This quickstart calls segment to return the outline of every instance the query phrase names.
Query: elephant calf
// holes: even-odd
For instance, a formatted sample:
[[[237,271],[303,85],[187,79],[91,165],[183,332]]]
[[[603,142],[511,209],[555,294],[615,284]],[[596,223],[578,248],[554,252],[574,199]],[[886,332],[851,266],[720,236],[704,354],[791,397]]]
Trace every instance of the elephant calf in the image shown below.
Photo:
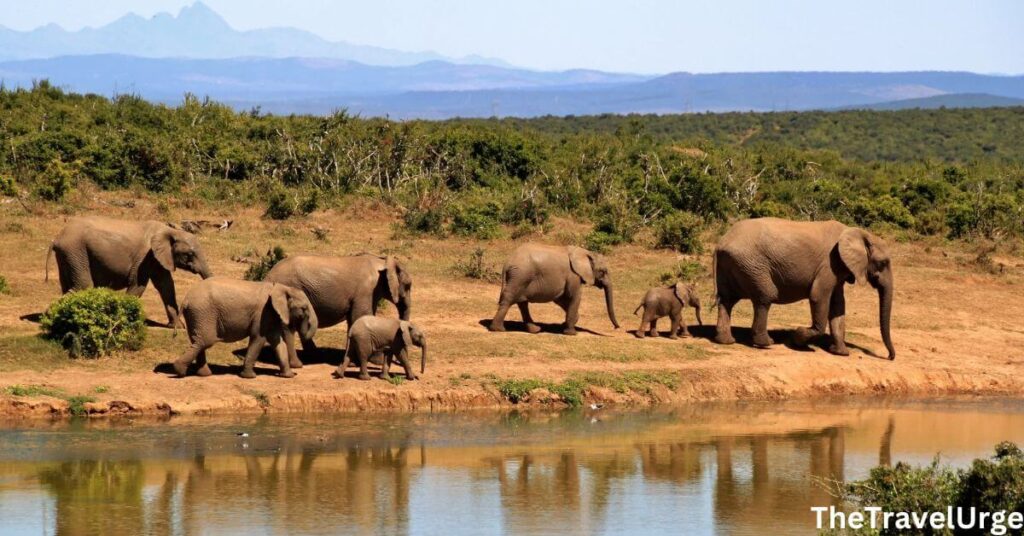
[[[241,378],[255,378],[254,363],[265,344],[274,348],[280,361],[282,377],[293,378],[292,364],[298,362],[294,341],[294,332],[311,339],[317,328],[317,317],[310,303],[302,291],[276,283],[245,281],[214,276],[199,283],[189,291],[184,301],[183,312],[191,346],[173,365],[178,376],[185,376],[189,365],[194,361],[198,364],[197,375],[207,377],[210,373],[206,358],[206,350],[218,342],[234,342],[249,337]]]
[[[342,378],[353,357],[358,360],[360,368],[359,380],[370,380],[367,368],[370,357],[377,352],[384,351],[386,355],[380,376],[383,379],[390,379],[389,371],[393,358],[396,356],[405,370],[407,380],[417,379],[408,359],[408,349],[414,345],[421,348],[421,373],[424,373],[427,350],[425,335],[419,328],[407,321],[367,315],[357,319],[349,330],[345,355],[342,362],[333,374],[337,378]]]
[[[149,282],[153,283],[164,304],[170,328],[176,326],[178,311],[174,284],[171,274],[178,267],[206,278],[212,275],[195,235],[157,221],[128,221],[97,217],[78,217],[70,219],[52,244],[47,254],[46,279],[49,279],[49,253],[53,252],[56,256],[62,293],[94,287],[105,287],[117,290],[126,289],[130,295],[141,296]]]
[[[633,313],[636,314],[643,307],[644,313],[640,325],[636,332],[637,337],[644,338],[647,331],[653,337],[659,336],[655,325],[660,317],[669,316],[671,320],[671,326],[669,338],[676,339],[679,332],[684,336],[689,336],[686,324],[682,320],[682,310],[685,304],[694,308],[698,323],[702,326],[701,311],[701,304],[694,286],[676,282],[674,286],[651,288]]]

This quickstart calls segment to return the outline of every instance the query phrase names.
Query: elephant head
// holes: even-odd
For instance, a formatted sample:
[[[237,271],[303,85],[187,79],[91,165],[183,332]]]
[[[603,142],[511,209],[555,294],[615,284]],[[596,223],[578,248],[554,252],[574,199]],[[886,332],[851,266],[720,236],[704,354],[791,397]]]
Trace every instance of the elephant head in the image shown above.
[[[839,256],[849,273],[847,279],[850,284],[866,280],[879,293],[879,320],[881,335],[889,355],[889,360],[895,359],[895,352],[890,333],[890,325],[894,287],[890,255],[884,241],[872,234],[858,228],[847,228],[840,236],[837,246]]]
[[[703,326],[701,315],[701,303],[694,286],[678,282],[673,287],[673,291],[676,297],[684,306],[688,305],[694,308],[696,317],[699,325]]]
[[[394,256],[389,255],[382,259],[383,263],[380,268],[381,276],[380,281],[386,288],[386,298],[396,304],[400,320],[408,321],[411,314],[411,294],[412,278],[405,266]]]
[[[143,247],[147,250],[139,258],[144,258],[146,254],[151,253],[160,265],[169,272],[173,272],[177,268],[181,268],[198,275],[204,279],[209,278],[212,274],[196,238],[193,234],[170,226],[162,225],[149,234],[148,238]]]
[[[317,328],[318,320],[311,304],[305,294],[300,290],[282,284],[273,284],[270,293],[269,301],[273,309],[284,325],[297,332],[304,341],[314,338]]]
[[[400,324],[401,337],[406,348],[408,348],[414,345],[421,348],[421,375],[425,370],[425,364],[427,353],[427,345],[424,333],[415,325],[403,320]]]
[[[574,273],[578,275],[585,284],[592,285],[604,290],[607,311],[610,321],[617,330],[619,326],[614,312],[613,289],[609,271],[606,263],[603,257],[582,248],[571,246],[568,249],[571,268]]]

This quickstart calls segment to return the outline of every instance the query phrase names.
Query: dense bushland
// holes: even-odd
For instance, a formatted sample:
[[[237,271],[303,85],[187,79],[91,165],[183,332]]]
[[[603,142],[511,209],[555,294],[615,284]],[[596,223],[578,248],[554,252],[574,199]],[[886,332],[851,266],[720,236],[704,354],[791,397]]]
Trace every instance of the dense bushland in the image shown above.
[[[240,114],[223,105],[189,95],[176,107],[151,104],[139,98],[68,94],[42,81],[30,90],[0,90],[0,176],[4,191],[56,202],[88,180],[103,189],[134,188],[208,200],[261,204],[269,217],[281,219],[307,213],[351,195],[377,198],[401,214],[401,231],[492,238],[511,228],[518,237],[549,228],[551,215],[567,215],[594,223],[594,232],[580,240],[599,250],[634,240],[642,229],[650,229],[649,244],[685,251],[700,251],[699,232],[715,222],[738,217],[771,215],[802,219],[834,218],[863,226],[954,238],[1024,236],[1024,108],[882,112],[833,112],[615,117],[611,116],[434,122],[355,118],[341,111],[329,116],[266,116],[255,110]]]

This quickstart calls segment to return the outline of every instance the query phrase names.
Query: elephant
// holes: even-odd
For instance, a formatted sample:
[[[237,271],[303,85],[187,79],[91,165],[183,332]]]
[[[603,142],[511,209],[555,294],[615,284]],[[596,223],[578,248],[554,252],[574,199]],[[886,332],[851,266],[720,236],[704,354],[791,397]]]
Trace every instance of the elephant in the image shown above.
[[[49,281],[49,264],[51,251],[56,256],[62,293],[94,287],[108,287],[116,290],[125,289],[133,296],[141,296],[150,280],[162,299],[168,319],[168,327],[174,327],[178,319],[178,307],[172,273],[177,267],[199,275],[205,279],[213,275],[196,238],[193,234],[157,221],[130,221],[96,217],[76,217],[68,221],[47,252],[45,280]]]
[[[654,337],[658,336],[656,325],[659,318],[666,316],[671,317],[670,339],[677,339],[677,333],[681,333],[684,337],[688,337],[689,333],[686,324],[682,320],[682,310],[685,304],[694,308],[698,324],[703,326],[701,315],[701,303],[694,286],[679,282],[672,286],[651,288],[645,295],[643,299],[634,312],[635,315],[642,307],[644,311],[641,323],[636,332],[637,338],[644,338],[645,332],[649,330],[649,334]]]
[[[249,343],[240,377],[250,379],[255,377],[254,365],[264,345],[274,347],[280,362],[280,376],[287,378],[294,377],[292,366],[297,360],[293,334],[297,332],[303,337],[312,338],[316,332],[318,321],[315,311],[304,293],[298,289],[275,283],[239,280],[222,277],[212,277],[199,283],[191,289],[185,298],[182,311],[191,345],[173,365],[178,376],[185,377],[188,367],[194,360],[197,364],[197,376],[208,376],[210,372],[206,358],[206,350],[218,342],[234,342],[249,337]]]
[[[408,321],[411,313],[412,299],[412,278],[407,268],[394,256],[379,256],[366,253],[348,256],[332,256],[300,255],[286,258],[276,264],[267,275],[265,280],[286,285],[301,290],[306,294],[318,317],[321,328],[331,327],[347,320],[349,330],[356,319],[366,315],[376,315],[378,301],[385,299],[395,304],[400,319]],[[309,351],[316,351],[316,346],[311,337],[305,337],[300,334],[303,348]]]
[[[386,354],[380,377],[386,380],[390,378],[389,371],[393,358],[397,357],[404,369],[408,380],[416,380],[417,376],[410,365],[408,354],[409,348],[414,345],[421,348],[421,375],[425,370],[427,351],[426,337],[422,331],[409,321],[366,315],[358,319],[353,323],[348,332],[345,355],[342,362],[332,375],[341,380],[353,357],[358,360],[360,368],[359,380],[370,380],[367,368],[371,356],[383,350]]]
[[[609,318],[615,329],[620,328],[614,312],[613,289],[609,271],[604,258],[585,249],[573,246],[551,246],[528,243],[521,246],[512,253],[504,266],[502,284],[497,311],[489,327],[490,331],[504,331],[504,319],[509,308],[514,304],[518,305],[528,333],[538,333],[541,329],[533,321],[527,304],[554,302],[567,312],[563,332],[567,335],[576,335],[576,326],[583,285],[593,285],[604,290],[606,307]]]
[[[878,291],[880,332],[890,360],[895,359],[895,350],[891,339],[890,328],[894,283],[890,254],[884,241],[869,232],[834,221],[800,222],[774,218],[759,218],[739,221],[719,240],[714,253],[713,268],[719,312],[715,341],[722,344],[734,343],[730,325],[732,308],[739,299],[750,299],[754,305],[753,342],[756,347],[769,347],[773,342],[767,332],[767,317],[771,304],[787,304],[806,299],[810,302],[812,327],[798,329],[793,342],[802,347],[813,337],[823,334],[828,323],[833,340],[827,351],[837,355],[849,355],[845,340],[845,307],[844,284],[866,281]]]

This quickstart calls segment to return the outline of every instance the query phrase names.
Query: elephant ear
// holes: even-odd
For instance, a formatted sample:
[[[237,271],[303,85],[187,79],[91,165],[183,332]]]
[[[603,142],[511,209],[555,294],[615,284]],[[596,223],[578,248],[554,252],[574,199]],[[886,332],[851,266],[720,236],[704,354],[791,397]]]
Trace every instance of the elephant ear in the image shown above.
[[[407,350],[413,348],[413,344],[410,332],[410,323],[407,321],[400,321],[399,333]]]
[[[573,246],[569,246],[568,251],[571,268],[573,272],[580,276],[584,283],[588,285],[593,285],[595,281],[593,267],[593,260],[590,252],[582,248]]]
[[[677,282],[673,287],[673,292],[677,300],[684,305],[686,305],[688,297],[689,291],[688,287],[682,282]]]
[[[150,249],[154,257],[161,266],[169,272],[173,272],[175,268],[173,256],[173,250],[174,236],[168,227],[154,232],[150,235],[149,242]]]
[[[273,284],[270,293],[270,302],[272,307],[279,317],[284,325],[290,324],[290,311],[287,290],[283,285]]]
[[[853,276],[855,283],[866,279],[868,263],[868,251],[866,242],[867,238],[862,230],[854,228],[848,228],[840,235],[837,246],[841,260]]]
[[[386,258],[386,275],[391,301],[394,303],[398,303],[400,296],[400,281],[399,274],[401,267],[396,257],[389,254]]]

